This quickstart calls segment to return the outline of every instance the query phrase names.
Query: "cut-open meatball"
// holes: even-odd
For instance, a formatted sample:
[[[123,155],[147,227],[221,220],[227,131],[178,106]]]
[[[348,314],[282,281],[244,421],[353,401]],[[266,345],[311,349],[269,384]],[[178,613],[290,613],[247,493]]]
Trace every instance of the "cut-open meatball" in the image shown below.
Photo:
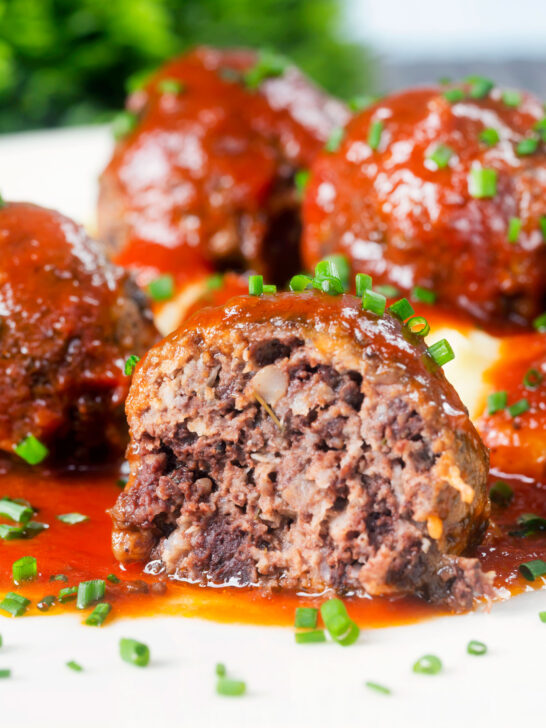
[[[123,408],[131,379],[124,374],[124,361],[130,354],[142,355],[158,338],[144,297],[127,273],[106,260],[98,245],[74,222],[56,212],[26,203],[5,203],[0,208],[0,451],[10,453],[31,434],[45,445],[56,459],[66,461],[122,452],[128,437]]]
[[[340,252],[351,258],[355,271],[371,274],[377,283],[390,284],[405,292],[418,285],[435,291],[438,301],[467,311],[480,322],[499,324],[507,320],[526,325],[546,307],[546,224],[544,199],[546,192],[546,156],[543,138],[546,127],[542,103],[527,94],[503,91],[481,78],[456,87],[413,89],[384,98],[353,119],[337,152],[320,154],[313,167],[305,201],[303,258],[309,267],[328,254]]]
[[[114,154],[101,179],[99,206],[99,233],[120,263],[137,269],[143,281],[160,271],[185,272],[201,259],[222,269],[233,267],[250,267],[281,283],[299,266],[300,196],[295,185],[295,172],[307,168],[334,128],[348,121],[347,108],[318,89],[294,66],[286,65],[278,58],[249,51],[200,48],[169,62],[127,101],[135,122],[135,128],[117,144]]]
[[[357,297],[310,293],[236,298],[223,307],[204,309],[148,353],[135,374],[127,405],[131,437],[129,482],[112,512],[114,553],[120,561],[158,560],[157,567],[178,578],[207,582],[233,583],[315,591],[328,587],[341,591],[378,595],[411,593],[458,608],[470,607],[475,597],[491,594],[490,578],[482,573],[476,560],[459,555],[483,533],[488,517],[486,482],[489,458],[459,398],[420,340],[389,313],[380,318],[363,310]]]

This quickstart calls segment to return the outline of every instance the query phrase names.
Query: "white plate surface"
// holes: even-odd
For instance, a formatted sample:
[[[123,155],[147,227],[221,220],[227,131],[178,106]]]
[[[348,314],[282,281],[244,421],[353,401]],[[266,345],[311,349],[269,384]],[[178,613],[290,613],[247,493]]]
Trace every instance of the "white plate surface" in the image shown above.
[[[541,701],[544,691],[546,625],[538,621],[538,612],[546,607],[546,593],[534,592],[494,606],[489,614],[481,613],[438,619],[407,627],[363,631],[358,645],[345,649],[333,644],[296,646],[291,629],[222,625],[196,619],[173,618],[125,619],[99,629],[81,626],[78,616],[0,618],[0,668],[10,667],[14,677],[0,682],[0,722],[2,726],[110,727],[209,726],[229,728],[380,727],[512,726],[532,719],[534,725],[544,725]],[[82,129],[0,137],[0,191],[6,199],[29,200],[58,209],[92,226],[98,174],[108,157],[111,146],[108,130],[101,126]],[[117,643],[122,635],[146,642],[153,652],[149,667],[141,670],[120,662]],[[232,675],[247,680],[248,694],[242,698],[223,698],[215,695],[214,664],[223,660]],[[410,669],[415,659],[428,652],[440,656],[444,663],[444,673],[434,677],[414,675]],[[473,657],[465,654],[468,640],[479,639],[490,647],[487,656]],[[366,679],[386,684],[394,691],[389,697],[371,692],[364,687]],[[83,673],[72,673],[64,664],[73,658],[86,668]]]

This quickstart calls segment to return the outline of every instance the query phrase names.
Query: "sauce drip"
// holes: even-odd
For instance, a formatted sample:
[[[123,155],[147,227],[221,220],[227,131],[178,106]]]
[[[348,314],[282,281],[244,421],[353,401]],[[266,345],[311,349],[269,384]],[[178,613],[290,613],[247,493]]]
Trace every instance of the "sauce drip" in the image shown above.
[[[256,589],[229,587],[208,588],[174,581],[144,573],[142,564],[120,568],[110,550],[111,521],[107,512],[119,493],[117,470],[105,469],[93,472],[52,473],[20,469],[11,471],[1,477],[0,495],[29,501],[36,510],[35,520],[48,524],[49,528],[30,540],[0,541],[0,593],[14,591],[32,600],[27,614],[42,614],[36,606],[45,595],[57,595],[62,587],[75,586],[81,581],[116,575],[120,580],[119,584],[106,583],[106,600],[113,605],[108,621],[116,617],[163,615],[196,616],[217,621],[267,625],[293,625],[295,606],[320,604],[325,597],[311,597],[288,593],[265,594]],[[529,584],[518,573],[519,563],[536,558],[546,559],[546,533],[524,539],[510,535],[520,514],[530,512],[546,517],[546,485],[523,476],[502,475],[514,490],[514,498],[507,508],[493,506],[492,523],[483,542],[471,555],[479,557],[485,570],[496,570],[495,586],[507,590],[502,596],[519,593],[530,587],[542,586],[542,579]],[[429,605],[415,598],[348,598],[347,602],[351,615],[362,627],[379,627],[406,624],[446,613],[445,609]],[[12,579],[12,563],[26,554],[37,558],[39,576],[35,581],[15,586]],[[78,512],[90,517],[88,521],[74,525],[68,525],[57,520],[59,514]],[[76,612],[75,601],[53,604],[47,613]],[[63,573],[69,580],[51,582],[50,577]],[[490,482],[495,482],[501,475],[493,470]],[[82,620],[91,612],[91,607],[80,612]]]

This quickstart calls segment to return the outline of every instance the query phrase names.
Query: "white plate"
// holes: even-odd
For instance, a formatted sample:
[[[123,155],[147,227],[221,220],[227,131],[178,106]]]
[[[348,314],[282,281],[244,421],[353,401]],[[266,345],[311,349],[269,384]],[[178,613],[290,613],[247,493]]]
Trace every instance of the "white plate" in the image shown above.
[[[542,647],[546,642],[546,625],[540,622],[536,613],[546,607],[546,595],[534,591],[493,607],[491,612],[438,619],[407,627],[363,631],[359,643],[347,649],[331,644],[296,646],[291,629],[225,625],[185,618],[125,619],[99,629],[84,627],[77,616],[0,618],[0,631],[4,645],[0,649],[0,668],[11,667],[13,678],[0,682],[0,721],[2,726],[47,726],[81,728],[101,726],[207,726],[269,728],[404,726],[510,726],[541,713],[544,678]],[[29,200],[58,209],[92,226],[98,174],[109,155],[111,145],[108,130],[101,126],[82,129],[0,137],[0,191],[6,199]],[[117,654],[120,636],[132,637],[148,643],[153,657],[145,670],[123,664]],[[214,665],[225,661],[231,675],[247,680],[248,694],[242,698],[223,698],[215,695]],[[442,658],[445,670],[436,677],[412,674],[412,662],[427,652]],[[488,644],[488,655],[474,658],[465,653],[469,639],[478,639]],[[367,679],[386,684],[394,691],[389,697],[371,692],[363,685]],[[86,668],[81,674],[69,671],[64,664],[73,658]]]

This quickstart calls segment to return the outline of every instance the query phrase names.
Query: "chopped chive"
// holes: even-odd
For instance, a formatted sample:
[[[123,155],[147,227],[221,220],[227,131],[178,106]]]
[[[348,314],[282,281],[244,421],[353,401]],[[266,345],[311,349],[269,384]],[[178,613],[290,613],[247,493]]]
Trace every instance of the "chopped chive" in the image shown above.
[[[296,292],[300,292],[313,285],[313,280],[311,277],[304,274],[297,274],[291,278],[289,285],[290,290]]]
[[[397,301],[389,306],[389,310],[398,318],[402,321],[405,321],[412,316],[415,312],[412,306],[406,298],[402,298]]]
[[[49,527],[48,525],[40,522],[31,521],[24,525],[18,526],[12,525],[0,524],[0,539],[8,541],[18,539],[31,539]]]
[[[105,581],[100,579],[96,579],[79,583],[77,593],[77,609],[84,609],[94,602],[98,601],[103,598],[105,591]]]
[[[412,290],[411,295],[412,299],[416,301],[428,304],[434,304],[436,300],[437,296],[433,290],[425,288],[421,286],[415,286]]]
[[[529,401],[525,398],[523,398],[518,401],[509,407],[508,406],[508,411],[511,417],[514,418],[524,413],[530,409]]]
[[[428,352],[438,366],[442,366],[455,358],[455,355],[449,343],[446,339],[442,339],[428,347]]]
[[[124,489],[128,482],[128,478],[126,477],[121,477],[116,481],[116,485],[121,488]]]
[[[139,356],[133,354],[128,357],[125,363],[124,369],[124,373],[127,377],[132,375],[137,364],[140,360]]]
[[[504,481],[498,480],[490,487],[489,495],[492,502],[500,506],[505,506],[513,499],[514,492],[511,486]]]
[[[86,618],[84,623],[89,626],[102,626],[107,617],[111,610],[111,605],[106,602],[99,602],[95,607],[91,614]]]
[[[336,276],[330,275],[315,276],[313,283],[314,287],[330,295],[340,295],[345,291],[342,282]]]
[[[154,301],[159,302],[168,300],[173,297],[175,289],[174,279],[172,275],[168,274],[164,274],[149,283],[147,289],[150,296]]]
[[[297,607],[295,613],[295,620],[294,624],[295,628],[304,629],[315,629],[317,624],[318,612],[318,608],[308,607]]]
[[[511,90],[506,90],[502,92],[502,101],[508,106],[513,107],[517,107],[521,104],[522,100],[522,96],[519,92]]]
[[[535,138],[527,138],[522,140],[518,143],[516,147],[516,151],[519,156],[527,156],[533,154],[537,150],[538,144],[538,140]]]
[[[420,674],[435,675],[441,672],[442,668],[442,662],[436,655],[424,655],[415,662],[413,666],[413,672]]]
[[[263,276],[259,275],[250,275],[248,281],[248,285],[249,295],[256,296],[262,295],[263,291]]]
[[[69,525],[73,525],[89,520],[88,516],[75,512],[71,513],[63,514],[57,516],[57,519],[62,522]]]
[[[59,602],[64,603],[72,600],[76,598],[78,591],[78,587],[75,586],[71,587],[67,587],[60,590],[58,597]]]
[[[546,312],[545,312],[536,317],[533,321],[533,326],[537,331],[542,332],[546,331]]]
[[[537,533],[546,531],[546,519],[533,513],[524,513],[518,517],[517,522],[520,527],[517,531],[512,531],[509,535],[521,538],[526,538],[534,535]]]
[[[13,521],[22,524],[26,524],[32,517],[34,513],[33,509],[26,504],[19,503],[6,497],[0,498],[0,515]]]
[[[345,131],[343,127],[337,127],[332,130],[325,146],[325,151],[332,153],[338,151],[340,147],[345,135]]]
[[[541,231],[543,239],[546,241],[546,216],[541,216],[539,220],[539,224]]]
[[[165,78],[160,81],[158,85],[159,92],[163,94],[174,95],[178,95],[185,90],[185,85],[180,81],[176,79],[170,78]]]
[[[530,368],[524,376],[523,381],[523,385],[528,389],[533,390],[537,388],[543,382],[543,377],[540,371],[535,368]]]
[[[1,209],[6,206],[7,203],[6,202],[1,194],[0,195],[0,209]]]
[[[223,274],[219,273],[215,273],[207,278],[206,285],[207,290],[210,291],[214,290],[218,290],[222,288],[224,284],[224,278]]]
[[[340,599],[334,598],[323,603],[320,608],[321,615],[325,625],[334,640],[339,644],[343,646],[348,646],[354,643],[358,638],[360,631],[357,624],[349,618],[345,605]]]
[[[251,90],[256,90],[265,79],[281,76],[285,71],[289,64],[288,60],[283,56],[268,50],[260,50],[257,61],[254,66],[244,73],[244,82],[247,88]]]
[[[435,148],[427,157],[427,158],[435,163],[438,169],[442,169],[447,167],[450,160],[454,153],[452,149],[446,145],[438,144]]]
[[[107,580],[111,583],[116,584],[120,583],[120,580],[115,574],[111,573],[107,575],[106,580]]]
[[[365,682],[366,687],[379,693],[386,695],[391,695],[391,689],[383,685],[370,681]]]
[[[451,104],[458,102],[464,99],[465,95],[462,89],[459,88],[447,89],[443,94],[444,98]]]
[[[489,79],[477,76],[474,76],[464,79],[471,84],[469,94],[471,98],[477,99],[481,99],[487,96],[494,87],[494,83]]]
[[[546,611],[543,611],[539,612],[539,618],[541,622],[546,623]]]
[[[328,274],[339,279],[343,286],[344,290],[349,290],[350,276],[351,271],[349,263],[346,256],[339,254],[334,254],[327,256],[324,260],[328,265]]]
[[[295,633],[295,643],[300,644],[321,643],[326,641],[324,630],[320,629],[315,629],[307,631]]]
[[[49,453],[49,449],[33,435],[29,434],[26,438],[19,443],[14,449],[16,454],[30,465],[36,465],[43,461]]]
[[[363,95],[359,96],[355,96],[348,100],[347,104],[350,110],[354,112],[359,112],[364,110],[368,108],[378,101],[382,97],[375,95]]]
[[[414,316],[406,322],[407,328],[413,333],[419,336],[427,336],[430,331],[430,326],[428,322],[425,317],[421,316]]]
[[[310,176],[310,170],[298,170],[295,175],[294,180],[296,190],[300,198],[303,198]]]
[[[15,617],[21,616],[25,613],[27,608],[31,604],[30,600],[14,592],[8,592],[0,603],[0,609],[9,613]]]
[[[517,242],[519,237],[522,225],[522,221],[521,218],[515,217],[510,217],[508,225],[507,238],[509,243],[513,244]]]
[[[226,668],[224,664],[222,663],[217,663],[215,666],[215,672],[218,677],[225,677],[226,675]]]
[[[274,294],[278,291],[276,285],[272,284],[263,284],[263,294],[267,295],[268,294]]]
[[[537,131],[540,135],[542,137],[543,141],[546,141],[546,116],[534,124],[533,129]]]
[[[473,197],[479,199],[495,197],[497,190],[497,171],[489,168],[474,167],[470,171],[468,183],[469,194]]]
[[[70,669],[76,672],[79,672],[83,671],[83,667],[78,663],[72,660],[66,663],[66,666]]]
[[[232,697],[245,695],[246,690],[246,683],[243,681],[235,680],[225,677],[219,677],[216,686],[216,691],[219,695]]]
[[[506,391],[502,390],[500,391],[494,392],[488,395],[487,400],[487,411],[488,415],[492,415],[506,408],[508,396]]]
[[[133,639],[125,638],[121,638],[119,644],[120,657],[126,662],[135,666],[144,667],[148,665],[150,658],[150,651],[148,646]]]
[[[538,577],[546,575],[546,562],[540,559],[536,559],[520,564],[519,571],[523,577],[529,581],[534,581]]]
[[[46,595],[37,603],[37,607],[40,611],[45,612],[49,611],[49,610],[55,603],[56,599],[54,595]]]
[[[13,581],[17,584],[23,581],[29,581],[35,579],[38,573],[36,558],[31,556],[24,556],[12,563],[12,569]]]
[[[479,136],[480,141],[481,141],[490,147],[495,146],[499,142],[500,138],[498,131],[495,128],[490,127],[483,129]]]
[[[400,290],[394,286],[389,284],[383,284],[375,286],[375,290],[383,295],[387,298],[394,298],[400,295]]]
[[[12,677],[11,676],[11,670],[9,669],[0,669],[0,679],[4,679]]]
[[[382,316],[385,310],[386,304],[386,297],[380,293],[371,289],[366,289],[362,298],[362,308],[375,314]]]
[[[487,650],[487,646],[482,642],[475,640],[471,640],[467,646],[467,653],[472,655],[479,656],[486,654]]]
[[[358,273],[355,277],[356,296],[361,297],[364,295],[365,290],[372,288],[372,277],[366,274]]]
[[[371,149],[375,151],[379,148],[384,127],[382,120],[375,120],[370,126],[368,137],[368,144]]]
[[[62,574],[58,574],[56,575],[51,575],[49,581],[52,582],[58,582],[56,581],[63,582],[68,582],[68,578],[66,575]]]
[[[128,111],[121,111],[115,117],[112,124],[112,132],[115,140],[118,141],[129,135],[136,128],[138,121],[138,117],[135,113]]]

